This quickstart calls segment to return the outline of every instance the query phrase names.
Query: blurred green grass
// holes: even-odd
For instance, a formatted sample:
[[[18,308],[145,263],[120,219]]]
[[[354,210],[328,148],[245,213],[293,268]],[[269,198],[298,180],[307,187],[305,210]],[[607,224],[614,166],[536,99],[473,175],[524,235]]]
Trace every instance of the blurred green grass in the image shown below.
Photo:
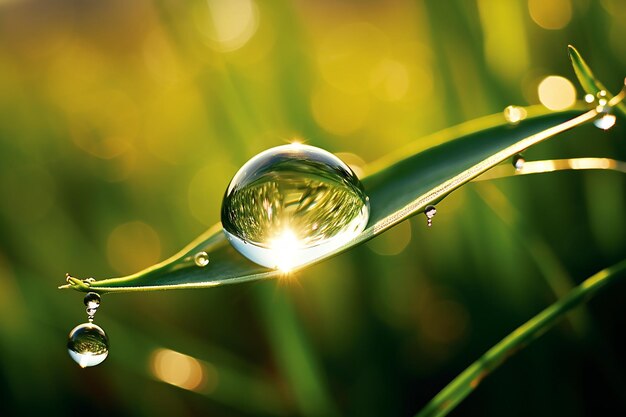
[[[600,78],[614,93],[620,88],[626,64],[626,10],[619,0],[560,1],[548,23],[560,22],[570,6],[571,17],[562,29],[546,30],[537,23],[541,2],[511,1],[507,8],[494,1],[410,2],[228,2],[97,2],[1,0],[0,5],[0,296],[0,414],[12,416],[44,411],[50,415],[277,415],[411,415],[480,354],[555,299],[543,254],[558,263],[556,268],[576,283],[626,256],[625,178],[611,172],[569,172],[469,185],[440,203],[433,229],[420,217],[364,246],[308,270],[290,280],[241,285],[226,289],[105,296],[96,320],[111,336],[111,355],[101,367],[80,371],[65,353],[67,331],[85,319],[81,294],[56,291],[66,273],[98,277],[129,273],[168,256],[217,220],[223,191],[236,169],[255,153],[297,137],[334,152],[351,152],[368,163],[426,134],[472,118],[500,111],[509,104],[538,104],[537,85],[546,75],[562,75],[575,83],[565,45],[575,44]],[[503,366],[455,411],[459,415],[589,415],[624,406],[626,364],[620,354],[626,347],[620,337],[624,321],[623,284],[589,305],[590,325],[581,335],[565,324]],[[621,120],[607,133],[588,125],[526,152],[526,159],[590,156],[626,158],[625,129]],[[156,348],[170,349],[198,358],[217,370],[212,390],[195,393],[159,382],[150,364]],[[518,213],[493,212],[487,195],[505,197]],[[520,215],[523,222],[503,222],[510,215]]]

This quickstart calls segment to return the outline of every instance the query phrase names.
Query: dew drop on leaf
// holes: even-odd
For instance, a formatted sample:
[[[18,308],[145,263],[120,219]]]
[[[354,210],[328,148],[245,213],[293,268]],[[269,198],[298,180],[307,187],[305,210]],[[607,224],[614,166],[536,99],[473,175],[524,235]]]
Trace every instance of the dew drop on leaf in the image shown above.
[[[235,249],[252,261],[260,265],[285,271],[313,261],[343,246],[364,230],[369,218],[369,202],[360,181],[348,165],[332,154],[319,148],[295,143],[269,149],[252,158],[238,171],[227,188],[222,205],[221,218],[225,234]]]
[[[209,258],[207,253],[203,251],[196,253],[194,257],[194,263],[199,267],[204,267],[208,265],[209,263]]]
[[[601,116],[593,121],[594,125],[599,128],[605,130],[607,130],[614,126],[616,122],[616,116],[612,114],[606,113]]]
[[[527,117],[527,110],[522,107],[510,105],[505,108],[503,112],[504,117],[507,122],[512,125],[516,125]]]
[[[523,167],[525,163],[525,161],[524,157],[520,154],[516,154],[513,158],[512,160],[512,164],[516,171],[520,171]]]
[[[108,339],[102,328],[92,323],[84,323],[77,326],[70,332],[67,347],[71,358],[80,366],[84,368],[98,365],[104,361],[108,355],[108,350],[109,346]]]
[[[616,116],[611,113],[611,106],[608,100],[607,93],[605,90],[601,90],[596,94],[597,102],[596,110],[599,114],[599,117],[594,120],[593,123],[596,127],[605,130],[607,130],[614,126],[616,122]]]
[[[431,227],[434,216],[436,215],[437,211],[436,207],[432,205],[428,205],[425,209],[425,211],[424,212],[427,218],[427,223],[428,227]]]
[[[97,309],[100,304],[101,298],[98,293],[92,292],[90,292],[85,295],[83,302],[88,308],[93,308]]]
[[[86,307],[86,311],[88,316],[89,321],[93,321],[94,316],[100,304],[101,299],[98,293],[92,292],[88,292],[85,296],[83,301]]]

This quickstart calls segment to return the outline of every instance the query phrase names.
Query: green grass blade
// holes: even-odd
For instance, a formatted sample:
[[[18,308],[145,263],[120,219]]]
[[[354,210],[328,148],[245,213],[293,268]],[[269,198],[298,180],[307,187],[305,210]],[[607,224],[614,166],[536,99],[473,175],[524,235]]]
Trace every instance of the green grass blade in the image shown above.
[[[273,293],[274,289],[265,286],[264,291],[259,293],[258,302],[259,309],[266,325],[266,330],[275,355],[275,359],[286,382],[289,391],[293,396],[301,415],[306,417],[323,416],[331,417],[340,415],[334,404],[326,386],[317,358],[307,338],[304,328],[298,320],[292,303],[286,293]]]
[[[370,199],[370,221],[365,231],[351,242],[325,257],[330,257],[366,241],[416,213],[422,212],[427,205],[437,203],[453,191],[501,162],[526,149],[557,134],[589,121],[598,115],[594,109],[581,114],[580,109],[552,113],[535,107],[526,109],[530,117],[516,126],[508,125],[501,114],[469,122],[448,130],[449,138],[438,138],[441,144],[412,155],[406,155],[395,162],[381,167],[363,179],[363,184]],[[73,288],[81,291],[92,290],[100,292],[111,292],[159,290],[190,288],[204,288],[219,285],[276,277],[281,272],[264,268],[253,263],[233,249],[222,233],[220,225],[216,225],[176,255],[161,263],[129,276],[96,281],[88,285],[75,279],[61,288]],[[210,261],[207,267],[196,267],[193,256],[200,251],[207,251]]]
[[[601,271],[586,280],[563,297],[514,331],[493,347],[452,381],[419,412],[415,417],[424,417],[445,416],[451,411],[477,387],[481,381],[499,366],[508,358],[543,334],[573,309],[585,303],[602,289],[626,276],[626,259],[617,264]]]
[[[607,92],[607,100],[609,100],[613,97],[601,82],[596,79],[593,73],[588,65],[573,45],[569,45],[568,48],[569,56],[573,66],[576,75],[582,87],[585,92],[594,96],[598,93],[603,90]],[[622,116],[626,117],[626,104],[622,101],[615,105],[615,108],[620,112]]]

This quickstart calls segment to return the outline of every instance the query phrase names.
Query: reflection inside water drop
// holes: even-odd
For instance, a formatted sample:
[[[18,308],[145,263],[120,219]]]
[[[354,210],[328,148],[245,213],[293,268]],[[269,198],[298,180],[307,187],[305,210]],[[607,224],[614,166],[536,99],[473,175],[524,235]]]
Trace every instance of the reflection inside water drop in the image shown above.
[[[67,346],[69,354],[73,360],[83,368],[97,365],[103,362],[108,355],[108,350],[109,346],[108,339],[102,328],[92,323],[84,323],[76,327],[70,332]]]
[[[358,235],[366,227],[369,216],[369,204],[361,183],[351,169],[337,157],[321,149],[299,143],[272,148],[254,157],[239,170],[227,189],[222,206],[222,222],[226,236],[237,250],[251,260],[263,266],[287,271],[295,267],[315,260],[341,247]]]

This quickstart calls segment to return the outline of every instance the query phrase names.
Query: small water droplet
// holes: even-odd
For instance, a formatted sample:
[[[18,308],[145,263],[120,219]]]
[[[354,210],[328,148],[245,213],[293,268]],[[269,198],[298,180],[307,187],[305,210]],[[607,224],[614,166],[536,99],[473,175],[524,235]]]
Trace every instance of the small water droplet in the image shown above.
[[[108,355],[109,344],[108,339],[103,329],[92,323],[84,323],[77,326],[70,332],[67,347],[71,358],[83,368],[97,365],[103,362]]]
[[[198,252],[194,257],[194,263],[199,267],[204,267],[208,265],[209,263],[209,257],[207,253],[203,251],[202,252]]]
[[[607,130],[614,126],[616,122],[616,116],[611,113],[611,107],[609,103],[607,93],[605,90],[600,90],[596,95],[598,103],[596,110],[599,114],[598,118],[593,121],[594,125],[600,129]]]
[[[596,107],[596,111],[599,113],[608,113],[610,110],[608,103],[607,94],[605,90],[600,90],[596,95],[597,100],[598,104]]]
[[[88,316],[88,319],[91,323],[100,304],[101,299],[98,293],[92,292],[88,292],[85,296],[83,301],[86,307],[86,312]]]
[[[523,167],[525,163],[525,159],[521,154],[517,154],[513,157],[512,162],[512,164],[516,171],[520,171]]]
[[[96,309],[100,306],[101,298],[99,294],[94,292],[90,292],[85,295],[84,300],[83,300],[85,305],[89,308]]]
[[[616,116],[612,114],[608,113],[605,113],[605,114],[598,118],[593,121],[594,125],[599,128],[605,130],[607,130],[614,126],[616,122]]]
[[[369,217],[369,204],[360,181],[351,169],[336,156],[322,149],[302,144],[292,144],[276,147],[265,151],[248,161],[236,174],[229,185],[222,204],[222,222],[226,236],[234,247],[246,257],[262,266],[287,270],[312,261],[341,247],[358,235],[366,227]],[[253,198],[264,204],[250,204]]]
[[[88,319],[89,321],[93,321],[95,314],[97,311],[97,309],[95,308],[87,308],[86,310],[87,316],[88,314]]]
[[[585,102],[589,103],[590,104],[594,102],[595,98],[593,94],[586,94],[584,98]]]
[[[522,107],[510,105],[505,108],[503,113],[506,121],[510,124],[515,125],[527,117],[527,110]]]
[[[436,207],[432,205],[428,205],[425,209],[425,211],[424,212],[427,218],[427,224],[429,228],[430,226],[431,228],[433,219],[437,212]]]

